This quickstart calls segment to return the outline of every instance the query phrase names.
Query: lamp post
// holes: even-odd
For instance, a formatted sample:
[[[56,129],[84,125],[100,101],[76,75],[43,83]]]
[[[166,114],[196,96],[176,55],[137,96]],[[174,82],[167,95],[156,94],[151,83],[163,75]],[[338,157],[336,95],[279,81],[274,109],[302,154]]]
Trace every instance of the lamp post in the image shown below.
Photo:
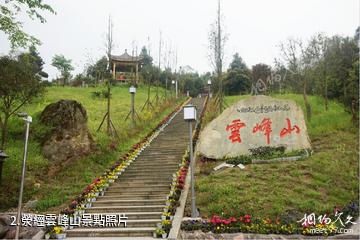
[[[173,87],[175,84],[175,80],[171,80],[173,81],[171,82]],[[172,98],[172,93],[173,89],[171,92],[171,96]],[[174,90],[174,87],[173,88]]]
[[[172,84],[175,85],[175,95],[177,99],[178,97],[178,80],[172,80]]]
[[[15,239],[19,239],[20,225],[21,212],[22,202],[23,192],[25,176],[26,167],[27,153],[28,143],[29,133],[30,123],[32,123],[32,117],[27,115],[27,113],[18,113],[17,115],[23,119],[25,121],[26,125],[25,139],[24,150],[22,168],[22,172],[20,189],[18,205],[17,214],[16,222],[17,220]]]
[[[189,122],[189,141],[190,139],[189,146],[189,156],[190,158],[191,176],[191,217],[193,218],[197,217],[196,203],[195,192],[195,180],[194,175],[195,169],[195,165],[193,157],[193,151],[192,130],[192,122],[196,120],[196,116],[197,112],[196,111],[196,107],[190,104],[185,106],[184,107],[184,120]]]
[[[8,159],[8,155],[2,150],[0,150],[0,184],[1,186],[2,173],[3,163],[6,159],[7,157]]]
[[[134,127],[135,123],[135,107],[134,105],[135,99],[134,99],[136,91],[136,87],[132,86],[129,89],[129,91],[131,95],[131,114],[132,124]]]
[[[175,84],[176,96],[176,100],[178,97],[178,80],[175,80]]]
[[[210,99],[211,95],[211,81],[210,78],[207,82],[208,86],[208,96]]]

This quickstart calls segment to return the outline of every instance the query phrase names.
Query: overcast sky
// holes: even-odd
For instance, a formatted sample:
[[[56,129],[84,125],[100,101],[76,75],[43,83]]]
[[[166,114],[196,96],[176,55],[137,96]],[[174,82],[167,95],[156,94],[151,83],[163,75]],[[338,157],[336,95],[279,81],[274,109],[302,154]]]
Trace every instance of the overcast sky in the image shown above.
[[[58,74],[56,69],[50,65],[52,57],[56,54],[62,54],[71,59],[76,69],[74,73],[81,72],[89,59],[95,60],[105,54],[104,45],[105,35],[109,13],[113,19],[115,47],[113,54],[118,55],[123,53],[126,48],[130,54],[135,45],[139,52],[141,47],[150,45],[151,53],[156,63],[158,59],[159,32],[162,32],[163,45],[172,46],[172,50],[177,48],[178,66],[189,65],[201,73],[212,70],[207,57],[208,35],[210,27],[216,16],[217,0],[90,0],[43,0],[55,9],[57,15],[45,14],[48,23],[42,24],[37,21],[26,20],[24,24],[24,30],[42,40],[42,44],[39,48],[39,52],[46,63],[45,69],[50,75],[50,79]],[[226,69],[235,51],[239,53],[249,67],[257,63],[266,63],[272,65],[274,58],[279,56],[278,44],[290,37],[298,37],[306,40],[315,33],[322,32],[330,36],[336,34],[353,36],[356,28],[359,24],[359,0],[227,0],[221,1],[228,40],[226,47]],[[5,35],[0,32],[0,54],[7,54],[9,50],[9,43]]]

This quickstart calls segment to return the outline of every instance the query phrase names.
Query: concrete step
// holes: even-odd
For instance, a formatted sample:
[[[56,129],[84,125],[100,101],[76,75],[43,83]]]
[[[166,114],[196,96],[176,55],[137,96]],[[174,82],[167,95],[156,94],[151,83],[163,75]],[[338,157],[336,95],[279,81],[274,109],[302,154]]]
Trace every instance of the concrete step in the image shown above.
[[[121,183],[122,180],[131,181],[143,181],[141,180],[148,181],[152,181],[156,182],[159,181],[163,181],[172,180],[172,174],[168,174],[167,176],[162,175],[160,176],[144,176],[140,175],[128,174],[127,175],[123,174],[114,182],[119,183],[117,182]]]
[[[133,199],[135,198],[139,200],[143,200],[160,199],[166,199],[166,197],[168,194],[169,193],[165,193],[161,194],[134,194],[128,195],[130,194],[119,195],[121,196],[115,195],[108,195],[97,197],[97,200],[118,200],[122,199],[124,200]]]
[[[126,185],[120,184],[122,183],[118,183],[115,185],[111,185],[108,190],[108,191],[117,190],[130,190],[135,189],[139,191],[141,190],[145,191],[153,189],[161,190],[170,189],[170,184],[163,184],[145,185],[131,185],[133,186]]]
[[[120,176],[124,178],[125,177],[136,177],[153,178],[162,179],[166,178],[170,175],[172,175],[174,171],[167,171],[156,170],[152,171],[127,171],[121,174]]]
[[[165,163],[161,162],[157,163],[152,163],[151,161],[147,162],[143,161],[136,161],[132,163],[131,166],[135,168],[140,167],[167,167],[165,168],[179,167],[180,161],[171,163]]]
[[[100,199],[95,202],[93,202],[92,206],[96,207],[107,206],[134,206],[153,205],[159,205],[164,204],[166,200],[164,199],[152,199],[144,200],[132,199],[108,200]]]
[[[118,227],[116,228],[76,228],[67,231],[67,237],[140,237],[147,236],[151,237],[156,228],[154,227],[146,227],[124,228]]]
[[[149,166],[153,166],[164,165],[164,166],[176,164],[180,163],[183,152],[182,155],[174,155],[174,157],[170,157],[170,158],[163,156],[162,155],[161,159],[155,159],[158,157],[142,156],[140,157],[133,162],[132,161],[131,166],[137,166],[143,164]]]
[[[167,146],[163,144],[156,144],[149,146],[149,147],[142,151],[141,155],[154,156],[166,156],[170,155],[170,156],[184,153],[186,147],[185,145],[187,144],[182,144],[177,146],[175,145],[171,145]]]
[[[186,144],[176,145],[167,145],[169,146],[162,144],[154,144],[143,150],[141,154],[143,155],[154,156],[166,156],[165,154],[172,156],[172,155],[176,155],[184,153],[186,148]]]
[[[181,162],[180,159],[177,158],[173,160],[170,160],[154,162],[150,159],[147,158],[147,160],[143,159],[136,160],[132,163],[131,164],[131,168],[144,167],[156,168],[160,167],[169,168],[178,167]]]
[[[175,167],[167,168],[166,167],[162,168],[160,166],[158,167],[145,167],[133,166],[135,167],[126,170],[122,175],[128,173],[126,174],[132,173],[136,173],[140,175],[146,174],[157,175],[175,172],[178,168],[179,170],[179,166]]]
[[[124,195],[134,195],[132,196],[141,195],[156,195],[167,194],[170,192],[170,188],[162,190],[153,189],[145,190],[130,189],[128,190],[121,189],[117,190],[109,190],[105,192],[105,195],[108,196],[118,196],[119,198]]]
[[[111,186],[111,187],[122,186],[127,186],[136,187],[140,186],[141,187],[151,185],[155,186],[160,185],[165,185],[170,186],[171,182],[171,180],[166,180],[168,181],[157,181],[159,182],[153,181],[124,181],[114,182]]]
[[[117,206],[93,207],[87,209],[86,212],[89,213],[109,212],[116,212],[127,215],[125,214],[128,212],[155,212],[162,211],[165,205],[165,203],[162,205],[153,205],[133,206],[120,206],[122,205]]]

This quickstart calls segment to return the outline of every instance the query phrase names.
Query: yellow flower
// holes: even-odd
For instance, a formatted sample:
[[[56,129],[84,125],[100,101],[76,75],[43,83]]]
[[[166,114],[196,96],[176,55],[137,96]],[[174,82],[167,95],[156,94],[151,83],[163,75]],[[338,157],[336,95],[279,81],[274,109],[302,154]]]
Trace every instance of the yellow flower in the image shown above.
[[[56,227],[58,226],[54,227],[54,230],[55,234],[59,234],[63,231],[62,227]]]

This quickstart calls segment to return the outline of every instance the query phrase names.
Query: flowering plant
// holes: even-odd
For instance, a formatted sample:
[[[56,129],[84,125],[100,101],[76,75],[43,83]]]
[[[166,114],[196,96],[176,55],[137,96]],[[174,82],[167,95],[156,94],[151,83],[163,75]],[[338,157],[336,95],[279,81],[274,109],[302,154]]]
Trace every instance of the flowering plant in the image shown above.
[[[53,229],[53,233],[58,234],[60,234],[64,232],[64,229],[61,227],[55,226]]]
[[[169,220],[162,220],[161,225],[162,225],[162,229],[163,229],[168,232],[170,229],[172,225],[172,222]]]
[[[161,235],[166,233],[163,229],[157,228],[156,230],[156,234],[159,236],[161,236]]]

